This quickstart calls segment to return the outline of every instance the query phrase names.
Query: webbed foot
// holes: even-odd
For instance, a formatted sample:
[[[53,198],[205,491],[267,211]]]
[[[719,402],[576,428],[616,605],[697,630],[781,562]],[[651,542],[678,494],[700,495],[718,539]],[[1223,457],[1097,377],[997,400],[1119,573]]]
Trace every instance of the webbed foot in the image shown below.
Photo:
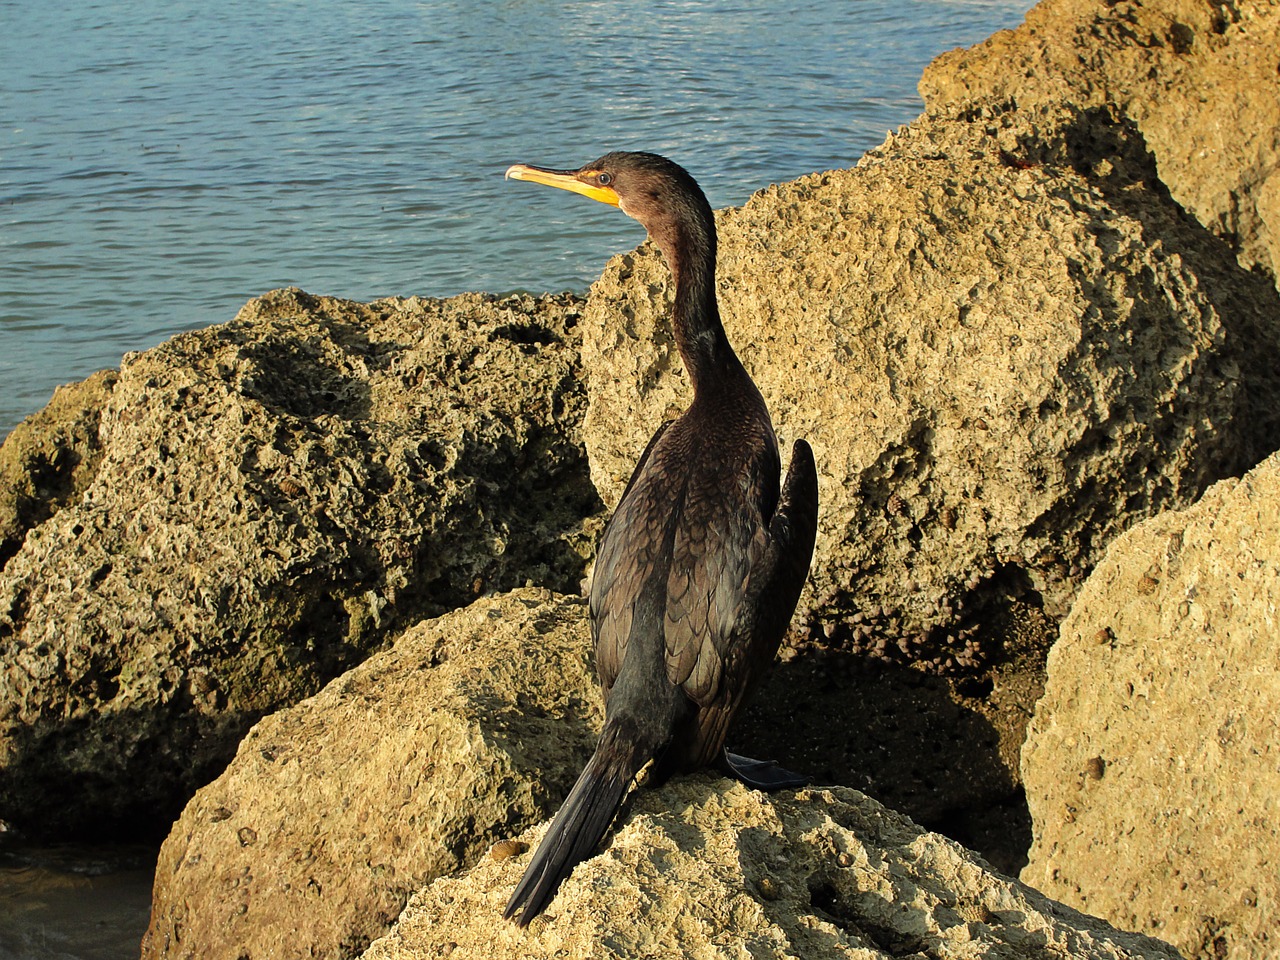
[[[722,771],[752,788],[769,792],[803,787],[810,782],[810,777],[785,769],[773,760],[757,760],[732,753],[726,749],[722,757],[721,766]]]

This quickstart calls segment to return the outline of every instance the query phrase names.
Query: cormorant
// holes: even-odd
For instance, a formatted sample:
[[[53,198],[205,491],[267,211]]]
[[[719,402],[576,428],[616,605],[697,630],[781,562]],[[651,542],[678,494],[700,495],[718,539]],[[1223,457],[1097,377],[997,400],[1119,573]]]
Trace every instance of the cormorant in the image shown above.
[[[524,926],[542,911],[575,865],[593,853],[642,766],[654,759],[653,782],[719,761],[746,783],[763,788],[798,786],[808,781],[770,763],[728,755],[723,746],[733,716],[774,655],[787,628],[809,568],[815,538],[818,494],[813,452],[803,439],[795,442],[785,483],[779,491],[780,460],[777,442],[763,398],[730,345],[721,324],[715,289],[716,232],[712,210],[696,181],[681,166],[657,154],[613,152],[577,170],[553,170],[520,164],[508,168],[506,176],[566,189],[615,206],[641,223],[664,255],[674,280],[672,330],[695,394],[690,408],[678,419],[664,423],[650,440],[601,539],[590,592],[590,617],[607,717],[597,747],[539,846],[503,913]]]

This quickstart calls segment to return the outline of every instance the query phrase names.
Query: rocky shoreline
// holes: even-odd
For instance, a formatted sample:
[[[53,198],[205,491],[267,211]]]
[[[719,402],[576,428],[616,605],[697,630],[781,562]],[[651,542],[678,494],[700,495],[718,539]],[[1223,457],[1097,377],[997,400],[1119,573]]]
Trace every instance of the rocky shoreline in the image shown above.
[[[361,304],[284,289],[250,302],[232,322],[183,335],[59,393],[0,446],[0,815],[32,837],[164,836],[144,957],[525,955],[1267,957],[1277,942],[1276,733],[1280,470],[1280,92],[1280,4],[1044,0],[1018,29],[937,59],[920,83],[928,110],[850,168],[771,187],[719,215],[721,301],[728,333],[769,403],[783,443],[805,436],[818,458],[822,509],[814,569],[781,661],[734,736],[815,776],[815,788],[771,799],[706,776],[637,794],[606,852],[583,866],[527,936],[496,921],[527,848],[574,778],[600,718],[580,590],[600,528],[653,427],[682,408],[688,390],[666,327],[665,269],[649,244],[611,260],[588,296],[399,298]]]

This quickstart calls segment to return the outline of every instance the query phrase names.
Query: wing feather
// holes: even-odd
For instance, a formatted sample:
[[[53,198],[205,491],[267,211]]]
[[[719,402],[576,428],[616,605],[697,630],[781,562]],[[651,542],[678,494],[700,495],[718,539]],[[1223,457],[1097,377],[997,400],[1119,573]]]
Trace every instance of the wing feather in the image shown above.
[[[735,578],[723,578],[724,591],[708,607],[728,610],[731,599],[734,619],[720,641],[701,645],[700,652],[715,668],[698,659],[683,684],[690,696],[711,689],[711,676],[715,673],[722,692],[697,701],[701,707],[692,730],[680,742],[680,756],[669,758],[672,769],[693,769],[714,762],[720,754],[731,720],[775,654],[791,618],[810,565],[815,538],[818,506],[816,472],[812,452],[805,441],[797,441],[774,515],[753,532],[750,564],[739,587],[730,586]]]
[[[621,668],[633,622],[637,598],[659,557],[663,532],[652,527],[654,492],[652,488],[637,487],[637,481],[645,474],[650,458],[673,421],[667,421],[661,425],[651,438],[634,470],[621,499],[602,536],[592,577],[590,607],[597,671],[606,700]]]
[[[692,477],[683,502],[683,513],[676,533],[668,581],[668,598],[664,628],[668,678],[701,707],[708,707],[720,698],[726,674],[731,675],[736,645],[734,634],[751,571],[768,545],[762,506],[771,508],[778,472],[776,451],[766,443],[759,461],[750,465],[749,483],[740,484],[731,472],[727,477],[713,472]]]

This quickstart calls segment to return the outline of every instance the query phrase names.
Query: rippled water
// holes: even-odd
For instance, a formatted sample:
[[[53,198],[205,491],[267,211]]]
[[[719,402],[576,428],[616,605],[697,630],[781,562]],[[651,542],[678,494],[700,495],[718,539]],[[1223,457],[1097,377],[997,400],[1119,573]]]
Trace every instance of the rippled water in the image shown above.
[[[245,299],[282,284],[361,299],[384,295],[448,295],[465,290],[584,290],[609,255],[642,239],[639,226],[602,206],[502,181],[502,171],[514,160],[577,166],[612,148],[651,149],[674,156],[699,177],[715,206],[741,203],[757,188],[815,170],[848,165],[921,108],[914,88],[923,64],[940,52],[1020,22],[1028,0],[844,0],[780,5],[772,0],[661,0],[454,2],[295,0],[39,0],[0,0],[0,436],[46,402],[54,384],[76,379],[179,331],[229,319]]]
[[[154,850],[134,848],[17,850],[0,848],[0,960],[136,960],[149,915],[151,878],[155,855]]]
[[[847,166],[920,109],[915,82],[932,56],[1019,22],[1030,0],[829,0],[781,5],[774,0],[663,0],[452,2],[297,0],[38,0],[0,0],[0,435],[46,402],[55,383],[75,380],[180,331],[228,319],[251,296],[284,284],[361,300],[383,295],[448,295],[465,290],[585,290],[607,257],[642,240],[639,226],[605,206],[501,179],[514,160],[575,167],[612,148],[648,149],[670,154],[695,173],[715,207],[741,203],[756,189],[815,170]],[[146,920],[146,874],[108,854],[106,872],[71,865],[46,851],[0,862],[0,960],[133,957]]]

